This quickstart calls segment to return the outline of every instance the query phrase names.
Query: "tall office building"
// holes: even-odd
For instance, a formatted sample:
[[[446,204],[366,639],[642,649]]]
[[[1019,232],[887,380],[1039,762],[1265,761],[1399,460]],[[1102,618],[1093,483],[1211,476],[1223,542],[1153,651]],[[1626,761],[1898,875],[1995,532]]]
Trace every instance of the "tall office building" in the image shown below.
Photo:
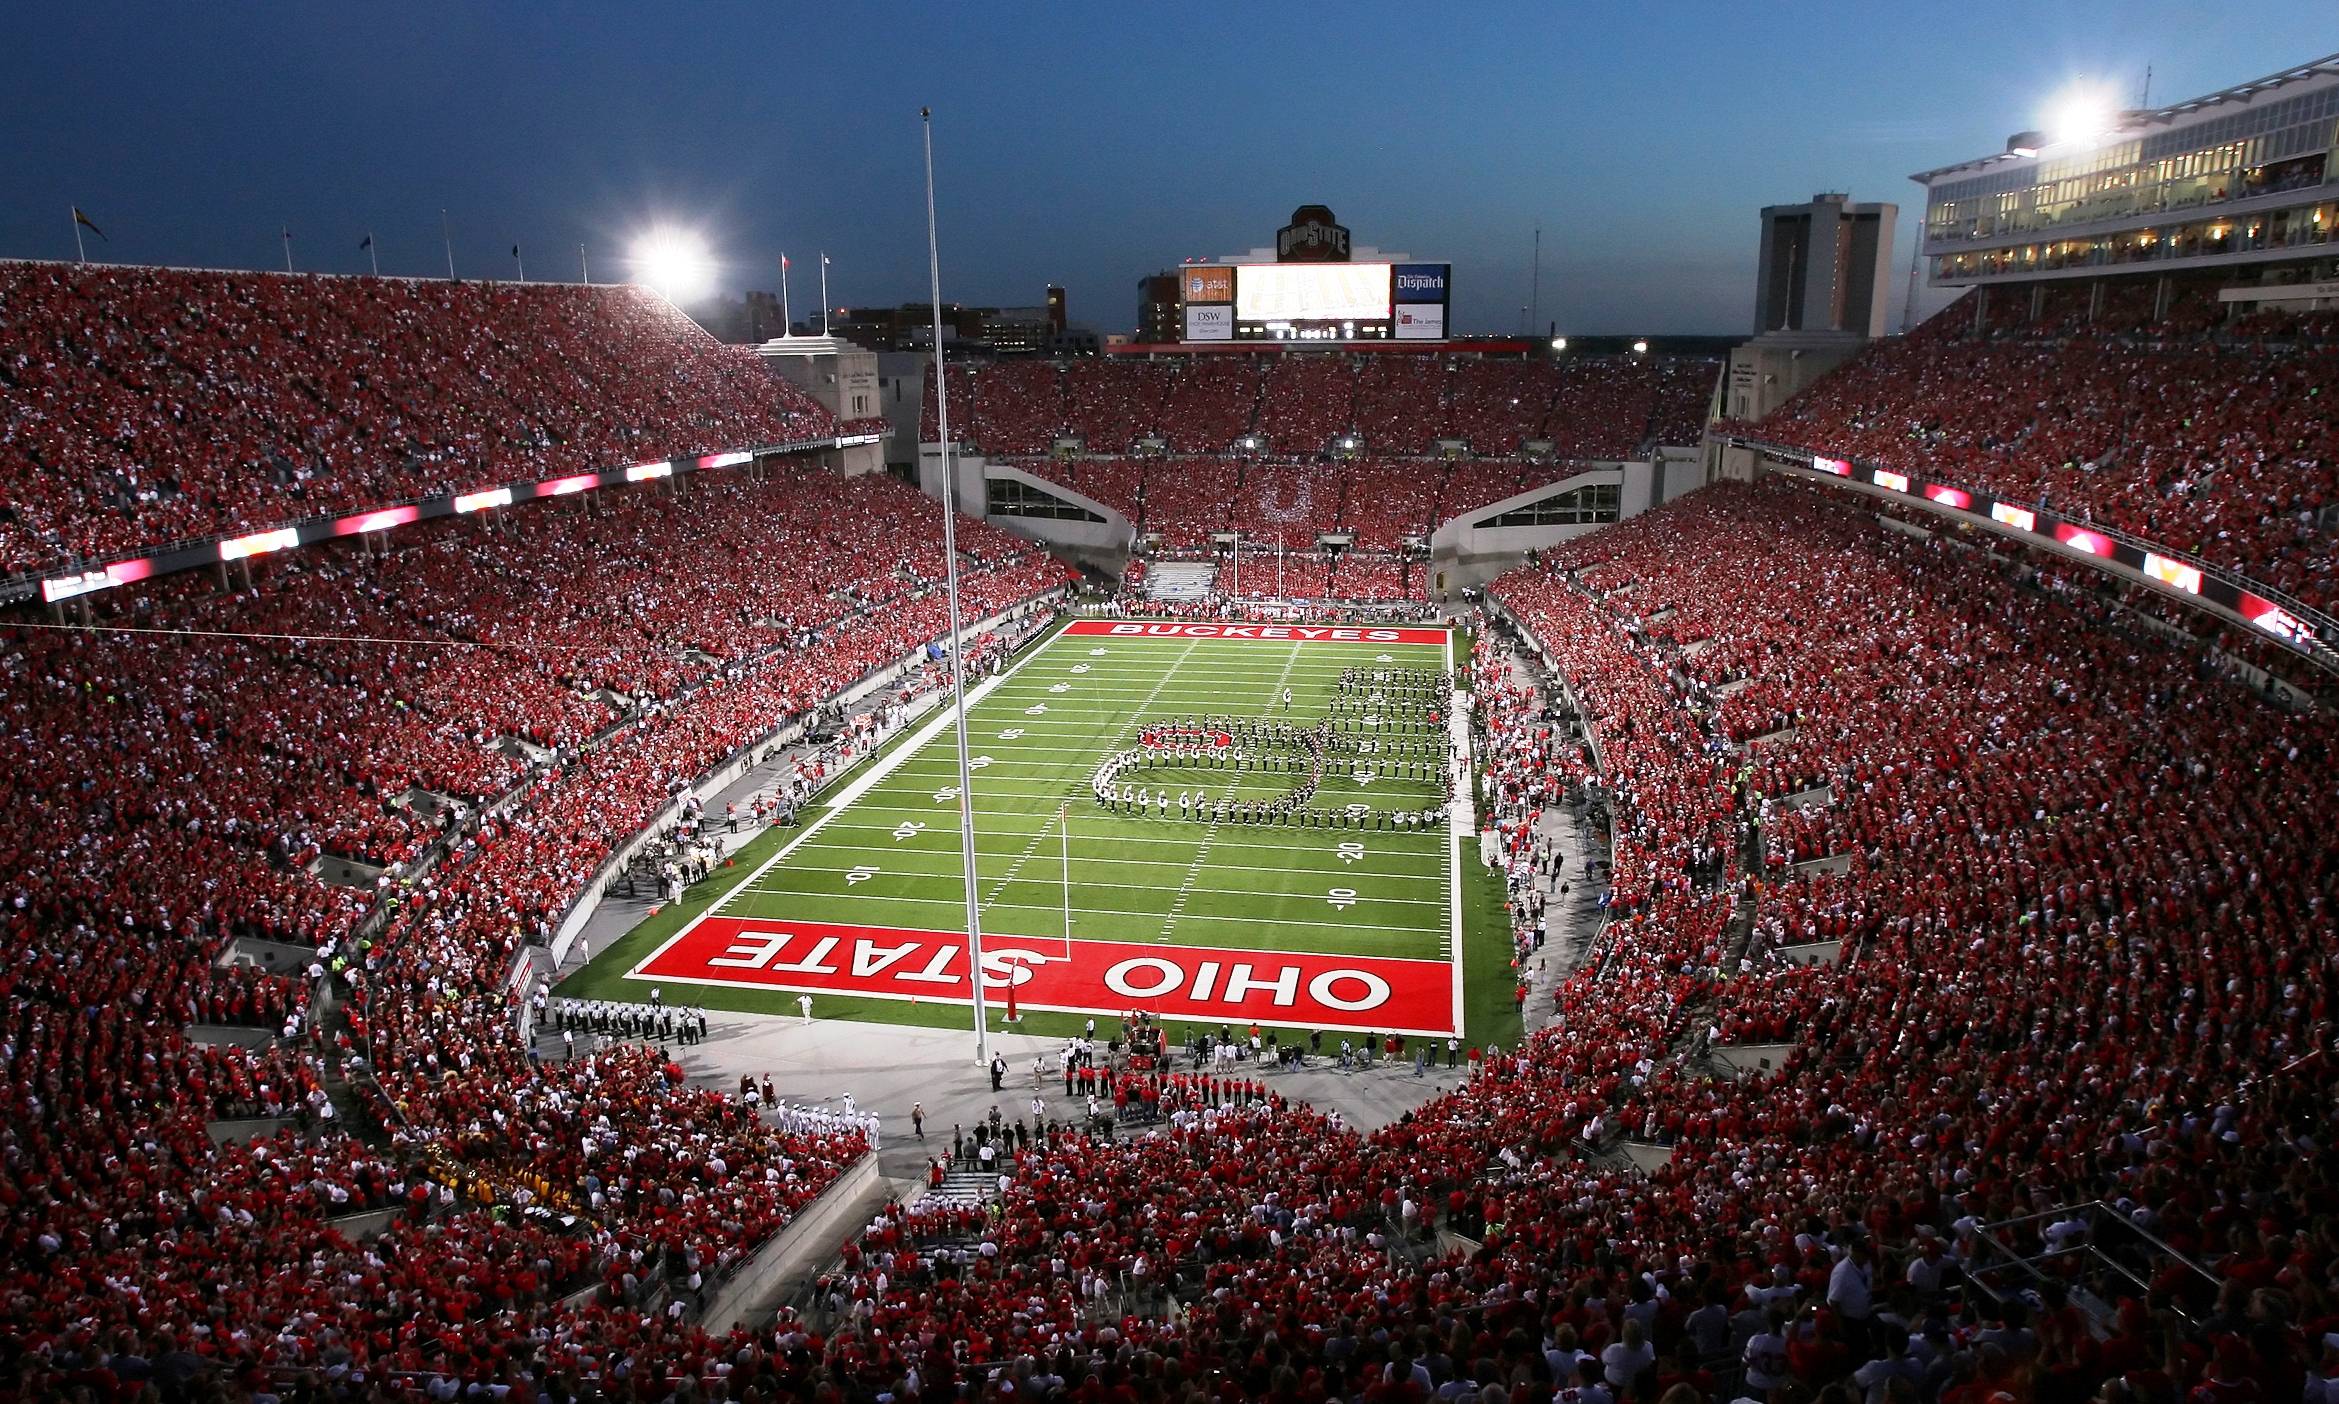
[[[1805,204],[1764,207],[1761,212],[1762,232],[1754,332],[1758,335],[1775,331],[1842,332],[1872,338],[1884,333],[1897,206],[1887,203],[1852,204],[1843,193],[1821,193]]]

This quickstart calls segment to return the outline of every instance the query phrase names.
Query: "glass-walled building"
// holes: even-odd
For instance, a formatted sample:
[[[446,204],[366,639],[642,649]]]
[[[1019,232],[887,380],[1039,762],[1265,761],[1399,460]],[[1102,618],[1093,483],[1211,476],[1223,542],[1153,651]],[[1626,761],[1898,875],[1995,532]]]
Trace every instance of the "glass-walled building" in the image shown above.
[[[2117,268],[2141,271],[2339,257],[2328,245],[2339,228],[2339,171],[2332,160],[2339,131],[2339,54],[2171,107],[2125,111],[2101,137],[2051,146],[2039,133],[2019,133],[2001,154],[1915,175],[1927,191],[1922,247],[1936,285],[1973,285]]]

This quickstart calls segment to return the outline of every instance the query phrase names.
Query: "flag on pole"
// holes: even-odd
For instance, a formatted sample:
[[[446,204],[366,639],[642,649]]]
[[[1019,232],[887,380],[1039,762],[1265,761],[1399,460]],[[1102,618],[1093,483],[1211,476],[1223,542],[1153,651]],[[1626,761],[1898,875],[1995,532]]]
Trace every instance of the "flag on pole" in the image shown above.
[[[76,205],[72,207],[73,220],[77,226],[86,228],[103,241],[111,242],[101,229]]]
[[[372,235],[368,234],[361,241],[359,246],[360,251],[366,251],[372,249],[374,242]]]

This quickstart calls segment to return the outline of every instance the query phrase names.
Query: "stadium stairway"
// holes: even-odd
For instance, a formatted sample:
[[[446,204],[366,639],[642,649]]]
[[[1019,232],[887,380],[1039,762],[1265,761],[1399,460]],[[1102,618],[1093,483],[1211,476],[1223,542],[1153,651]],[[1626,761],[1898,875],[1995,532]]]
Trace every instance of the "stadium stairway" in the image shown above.
[[[1199,601],[1207,598],[1215,584],[1217,569],[1214,563],[1169,561],[1154,564],[1145,581],[1147,599],[1173,602]]]
[[[954,1169],[946,1173],[941,1186],[927,1189],[917,1202],[921,1203],[928,1199],[969,1208],[980,1207],[999,1198],[996,1172]]]

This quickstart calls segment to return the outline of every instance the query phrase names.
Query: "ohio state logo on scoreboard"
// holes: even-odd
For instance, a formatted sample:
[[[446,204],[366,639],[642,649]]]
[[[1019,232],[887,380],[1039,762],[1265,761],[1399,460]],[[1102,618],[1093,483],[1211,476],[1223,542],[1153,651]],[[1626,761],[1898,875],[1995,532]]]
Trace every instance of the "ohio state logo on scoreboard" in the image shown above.
[[[1290,224],[1279,231],[1277,241],[1277,258],[1279,262],[1344,262],[1350,259],[1350,236],[1347,228],[1338,224],[1328,207],[1321,205],[1306,205],[1295,210]]]

